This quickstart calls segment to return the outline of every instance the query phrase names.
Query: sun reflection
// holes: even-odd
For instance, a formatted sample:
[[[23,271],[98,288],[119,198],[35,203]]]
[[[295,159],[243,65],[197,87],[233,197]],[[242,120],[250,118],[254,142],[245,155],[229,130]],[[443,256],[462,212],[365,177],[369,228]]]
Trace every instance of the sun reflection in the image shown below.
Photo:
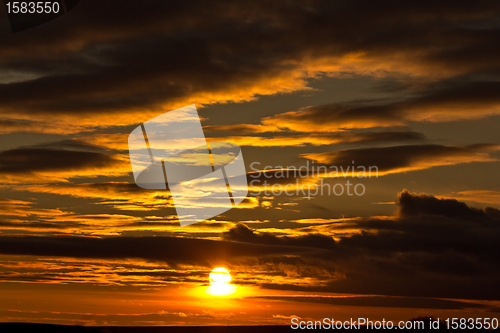
[[[230,275],[228,270],[224,268],[220,267],[212,270],[209,276],[210,286],[206,288],[205,292],[210,295],[215,296],[227,296],[235,293],[237,288],[235,285],[230,284],[231,279],[231,275]]]

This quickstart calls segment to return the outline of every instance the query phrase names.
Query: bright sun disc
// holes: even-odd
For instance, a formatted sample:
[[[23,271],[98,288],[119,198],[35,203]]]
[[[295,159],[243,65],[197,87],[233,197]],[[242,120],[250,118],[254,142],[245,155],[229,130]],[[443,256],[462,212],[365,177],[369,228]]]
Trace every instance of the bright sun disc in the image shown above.
[[[206,288],[206,293],[215,296],[227,296],[232,294],[236,292],[236,286],[230,284],[231,279],[231,275],[230,275],[228,270],[224,268],[219,267],[212,270],[209,276],[210,286]]]
[[[217,268],[213,269],[209,276],[209,280],[212,286],[215,283],[228,283],[231,281],[231,277],[228,270],[224,268]]]

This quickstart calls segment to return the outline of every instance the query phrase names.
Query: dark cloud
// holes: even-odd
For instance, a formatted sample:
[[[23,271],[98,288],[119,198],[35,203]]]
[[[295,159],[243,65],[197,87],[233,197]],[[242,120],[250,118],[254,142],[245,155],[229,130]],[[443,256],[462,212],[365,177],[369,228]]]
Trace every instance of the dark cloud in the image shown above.
[[[16,230],[17,229],[27,229],[31,230],[42,229],[48,230],[55,229],[55,230],[62,229],[66,229],[78,227],[82,227],[77,223],[67,222],[63,224],[61,223],[41,222],[19,221],[11,221],[3,219],[0,222],[0,227],[2,227]]]
[[[121,156],[116,154],[112,154],[99,147],[74,140],[63,141],[47,144],[17,148],[0,152],[0,177],[9,181],[13,180],[18,181],[47,178],[60,179],[71,176],[75,177],[89,175],[93,177],[98,169],[102,174],[129,173],[129,165],[125,165]]]
[[[82,195],[94,193],[102,194],[104,198],[108,197],[111,198],[115,197],[119,194],[126,196],[140,196],[145,194],[151,192],[151,191],[140,188],[136,184],[127,182],[97,182],[95,183],[87,183],[73,184],[68,187],[63,184],[59,185],[50,188],[47,190],[58,193],[58,188],[62,188],[65,190],[63,194],[71,194],[71,189],[73,189],[73,194],[78,196],[81,192]],[[32,188],[28,188],[28,190],[37,191]]]
[[[267,117],[262,120],[263,125],[253,125],[259,128],[270,128],[279,127],[302,131],[332,131],[350,128],[389,127],[406,125],[413,121],[448,121],[460,119],[473,119],[498,113],[498,106],[500,99],[497,92],[500,87],[500,83],[496,81],[474,81],[464,78],[448,80],[438,84],[432,84],[417,93],[417,97],[411,97],[398,101],[374,101],[358,102],[350,104],[336,104],[315,106]]]
[[[0,236],[0,253],[5,254],[84,258],[104,258],[109,259],[140,258],[148,260],[161,261],[173,265],[184,263],[210,266],[209,263],[226,262],[236,258],[242,258],[263,257],[284,254],[303,253],[309,251],[299,247],[249,244],[201,239],[170,237],[115,237],[103,238],[81,237],[42,237],[28,236],[10,237]]]
[[[270,131],[268,127],[262,125],[244,124],[235,124],[233,125],[214,125],[204,126],[203,128],[205,132],[225,132],[250,133],[258,133]]]
[[[496,282],[500,277],[500,267],[497,259],[500,254],[496,241],[500,236],[500,212],[492,207],[484,210],[472,208],[454,200],[436,198],[431,196],[413,194],[403,190],[399,197],[399,213],[390,219],[374,218],[358,219],[347,228],[361,229],[359,233],[343,236],[337,241],[324,235],[312,235],[292,237],[284,237],[269,233],[261,232],[257,234],[246,226],[239,225],[224,234],[224,239],[246,243],[274,245],[291,244],[308,248],[322,248],[322,252],[302,254],[303,265],[322,267],[330,270],[334,277],[329,279],[324,277],[320,285],[308,286],[289,284],[265,284],[268,288],[366,294],[376,294],[419,297],[441,297],[483,299],[500,299],[500,293],[496,292]],[[330,231],[347,227],[331,224]],[[322,228],[323,232],[327,233],[329,228]],[[307,270],[295,270],[301,274]]]
[[[131,181],[121,182],[116,181],[112,182],[80,183],[67,183],[69,182],[46,184],[16,184],[3,187],[17,191],[21,191],[35,193],[40,193],[55,194],[95,200],[104,204],[109,205],[116,209],[133,211],[138,210],[145,211],[171,207],[171,214],[175,213],[171,199],[171,193],[167,190],[162,190],[154,191],[140,188],[134,183],[132,176],[126,176]],[[83,171],[79,170],[67,175],[67,177],[77,177],[82,176]],[[46,183],[54,179],[54,177],[62,177],[57,173],[44,177]],[[123,172],[128,173],[130,164],[126,163]],[[95,169],[91,169],[91,172],[87,174],[90,178],[95,175]],[[19,179],[29,179],[29,176],[22,174]],[[102,174],[109,169],[102,169],[98,171]],[[110,170],[114,171],[117,169],[111,166]],[[168,211],[164,211],[165,214],[170,215]]]
[[[36,131],[40,124],[32,121],[22,120],[12,120],[7,119],[3,120],[0,120],[0,133],[21,132],[23,132]]]
[[[330,152],[305,154],[305,157],[326,165],[331,166],[343,167],[344,172],[348,166],[356,172],[363,171],[357,167],[362,166],[368,171],[369,167],[376,166],[380,175],[387,173],[398,172],[402,172],[412,170],[425,169],[433,166],[457,164],[471,162],[495,161],[488,153],[499,149],[499,145],[485,144],[481,144],[466,146],[449,146],[428,144],[426,145],[413,145],[375,148],[368,148],[334,151]]]
[[[425,194],[415,195],[405,190],[399,195],[399,208],[398,213],[401,218],[418,217],[426,215],[449,217],[450,218],[462,220],[469,220],[483,222],[500,221],[500,212],[498,209],[487,207],[485,210],[468,206],[464,203],[453,199],[439,199]]]
[[[49,171],[72,171],[87,168],[104,168],[114,166],[118,161],[113,155],[91,152],[64,150],[19,148],[11,150],[0,152],[0,173],[6,175],[31,173]]]
[[[448,2],[421,2],[404,5],[397,1],[389,1],[375,5],[369,1],[341,2],[319,1],[295,1],[270,4],[262,1],[173,3],[141,5],[129,0],[117,3],[88,0],[61,18],[22,33],[3,35],[0,66],[25,77],[30,76],[30,80],[18,81],[12,80],[0,86],[3,113],[14,119],[13,114],[89,114],[101,117],[102,123],[129,123],[127,116],[112,119],[106,116],[136,113],[137,117],[149,117],[148,113],[159,113],[164,106],[194,100],[200,103],[210,103],[219,100],[241,100],[257,94],[269,94],[303,88],[306,73],[316,72],[354,73],[384,75],[382,71],[416,75],[429,74],[428,78],[497,69],[500,52],[498,27],[493,23],[500,11],[500,5],[494,1],[482,1],[471,4]],[[377,112],[358,110],[358,114],[378,114],[377,119],[384,114],[389,118],[395,117],[392,111]]]
[[[243,224],[239,224],[228,231],[223,233],[223,239],[232,241],[245,242],[256,244],[271,245],[298,246],[317,248],[331,249],[335,246],[335,242],[332,237],[319,234],[313,234],[296,237],[276,237],[275,235],[264,233],[258,234]]]

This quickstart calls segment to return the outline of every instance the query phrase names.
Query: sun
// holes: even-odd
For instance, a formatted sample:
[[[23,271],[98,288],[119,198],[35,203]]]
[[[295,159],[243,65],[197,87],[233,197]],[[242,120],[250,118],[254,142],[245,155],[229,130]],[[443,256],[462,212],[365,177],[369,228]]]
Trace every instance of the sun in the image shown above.
[[[230,284],[231,280],[231,276],[228,270],[222,267],[217,268],[213,269],[209,276],[210,286],[206,288],[206,293],[215,296],[227,296],[233,294],[236,290],[236,286]]]
[[[228,270],[224,268],[216,268],[214,269],[213,269],[209,276],[209,280],[211,285],[217,284],[220,283],[229,283],[231,280],[231,275],[230,275]]]

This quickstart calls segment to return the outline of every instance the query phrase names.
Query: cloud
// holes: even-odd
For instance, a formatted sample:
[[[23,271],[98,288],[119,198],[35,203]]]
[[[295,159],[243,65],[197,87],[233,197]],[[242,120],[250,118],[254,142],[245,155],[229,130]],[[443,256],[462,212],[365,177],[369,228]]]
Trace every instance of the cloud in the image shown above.
[[[303,279],[309,278],[309,286],[291,282],[265,281],[263,287],[287,290],[318,291],[420,297],[442,297],[472,299],[500,299],[495,285],[500,275],[500,267],[497,260],[499,253],[496,245],[500,232],[500,211],[493,208],[482,210],[470,207],[455,200],[434,198],[430,195],[410,193],[406,190],[400,193],[398,202],[399,210],[395,216],[386,218],[378,217],[350,219],[350,225],[333,223],[321,227],[321,240],[314,240],[314,234],[295,236],[282,236],[263,231],[257,233],[244,225],[238,225],[224,234],[224,239],[254,244],[280,245],[292,243],[296,246],[324,250],[301,255],[302,262],[287,264],[287,269]],[[357,232],[337,235],[337,242],[330,236],[341,228],[355,228]],[[311,273],[313,267],[326,269],[332,275]]]
[[[56,126],[52,126],[44,122],[37,122],[25,120],[0,119],[0,134],[6,134],[14,132],[29,132],[54,133],[61,134],[66,132],[62,129],[61,129]]]
[[[496,70],[499,48],[498,28],[492,22],[500,11],[497,3],[485,1],[480,6],[435,4],[431,10],[426,4],[417,3],[405,6],[393,0],[374,7],[368,0],[354,3],[300,2],[274,4],[246,1],[235,3],[222,1],[212,4],[199,1],[194,4],[157,4],[147,8],[130,1],[122,1],[118,12],[115,4],[105,4],[96,0],[88,0],[62,18],[21,34],[10,34],[3,37],[1,68],[6,77],[0,79],[1,113],[6,120],[14,122],[41,121],[69,130],[78,131],[95,127],[136,123],[168,110],[194,102],[201,104],[248,100],[259,96],[306,89],[309,78],[324,74],[342,76],[350,73],[380,77],[396,74],[405,78],[426,76],[423,83],[449,77]],[[395,122],[408,121],[392,114],[385,114]],[[488,106],[479,112],[483,115],[497,112]],[[464,102],[460,94],[455,93],[456,101]],[[436,12],[444,13],[440,20],[436,20]],[[426,105],[425,97],[416,104]],[[381,115],[367,118],[379,120]],[[445,111],[450,120],[453,114]],[[70,127],[77,120],[78,127]],[[21,130],[14,125],[12,131]],[[257,126],[250,129],[261,131]]]
[[[251,191],[256,192],[266,190],[271,194],[273,186],[281,185],[289,191],[299,189],[298,193],[309,188],[315,194],[318,187],[318,182],[323,178],[329,178],[356,177],[360,179],[367,178],[374,178],[390,174],[426,169],[438,166],[444,166],[475,162],[492,162],[497,160],[489,154],[499,149],[499,145],[481,144],[466,146],[449,146],[429,144],[423,145],[413,145],[363,148],[357,149],[338,150],[329,152],[303,154],[302,156],[309,160],[307,164],[300,167],[290,166],[276,166],[272,168],[268,166],[262,171],[263,166],[255,161],[251,166],[252,171],[247,173],[248,182]]]
[[[424,194],[416,195],[404,190],[399,197],[399,206],[398,215],[404,218],[411,217],[418,217],[424,215],[440,216],[463,220],[485,221],[486,222],[499,219],[500,218],[499,211],[493,208],[480,209],[467,206],[465,203],[452,199],[440,199]]]
[[[254,298],[266,299],[289,302],[316,303],[340,306],[366,306],[370,307],[411,308],[442,309],[456,309],[454,310],[469,308],[487,308],[484,305],[453,300],[448,300],[425,298],[389,297],[371,296],[367,297],[359,296],[346,297],[330,296],[320,297],[322,296],[258,296]],[[281,318],[288,319],[292,319],[287,317],[281,316]]]
[[[204,266],[222,264],[240,272],[237,283],[259,284],[270,289],[414,297],[425,297],[499,300],[500,296],[495,287],[500,276],[497,241],[500,234],[500,211],[493,208],[481,210],[450,199],[439,199],[429,195],[411,193],[405,190],[400,193],[398,199],[398,211],[394,216],[347,219],[337,223],[326,223],[316,227],[298,228],[288,234],[283,230],[279,233],[263,228],[257,231],[243,224],[239,224],[224,232],[221,240],[198,239],[173,237],[111,237],[51,236],[0,236],[0,253],[6,255],[24,255],[50,257],[88,258],[111,260],[134,258],[163,262],[173,266],[182,264]],[[338,231],[347,228],[352,232],[344,233]],[[245,274],[249,271],[261,273],[257,274]]]
[[[500,84],[495,81],[479,81],[481,82],[451,83],[441,83],[444,87],[431,85],[423,91],[417,91],[418,97],[410,97],[397,102],[377,101],[358,102],[350,104],[337,104],[314,106],[263,118],[261,127],[272,129],[277,128],[308,132],[321,132],[340,131],[344,129],[359,129],[377,127],[405,126],[412,122],[426,121],[431,122],[441,122],[480,118],[491,115],[500,114],[500,98],[496,92],[500,88]]]
[[[306,252],[309,250],[287,246],[269,246],[241,244],[240,243],[200,239],[173,237],[115,237],[99,238],[74,236],[48,237],[18,236],[0,236],[0,254],[49,256],[55,257],[93,258],[110,259],[137,258],[165,262],[170,265],[185,264],[191,264],[207,266],[218,263],[225,262],[237,258],[268,256],[284,254],[296,254]]]
[[[129,182],[107,181],[109,182],[85,183],[70,183],[48,184],[24,184],[6,185],[0,186],[0,188],[12,190],[19,192],[39,193],[48,194],[55,194],[85,199],[89,199],[94,203],[104,205],[120,211],[129,211],[129,215],[134,211],[139,212],[156,211],[161,210],[161,214],[171,215],[175,215],[174,205],[171,194],[169,190],[152,190],[140,188],[134,182]],[[256,205],[254,198],[248,197],[237,207],[242,208],[250,208]]]
[[[301,319],[301,317],[294,315],[287,316],[283,315],[275,314],[277,315],[273,315],[273,318],[278,319],[283,319],[288,321],[294,318]]]
[[[73,205],[73,209],[84,213],[79,213],[61,208],[40,208],[41,204],[36,200],[28,201],[0,199],[0,233],[14,235],[37,234],[41,233],[50,234],[58,233],[71,234],[91,234],[95,236],[119,235],[121,234],[155,230],[164,234],[177,232],[182,233],[220,233],[227,225],[220,222],[206,221],[190,228],[181,229],[176,215],[163,215],[166,211],[175,214],[175,209],[167,207],[165,198],[156,208],[153,203],[145,203],[145,207],[136,207],[138,211],[158,210],[162,209],[158,216],[135,213],[139,216],[110,213],[97,213],[94,206],[92,214],[81,207],[86,205]],[[122,209],[134,210],[131,203],[121,203],[125,207],[117,206]],[[47,188],[45,193],[62,194],[55,192],[55,186],[52,191]],[[109,205],[118,205],[114,201]],[[60,200],[56,205],[61,205]],[[31,185],[36,187],[41,185]],[[27,190],[23,188],[17,190]],[[24,185],[15,185],[19,187]],[[102,198],[105,204],[107,202]]]
[[[426,169],[433,167],[475,162],[492,162],[497,160],[489,154],[499,149],[499,145],[487,144],[481,144],[465,146],[450,146],[430,144],[414,145],[362,148],[358,149],[337,150],[329,152],[304,154],[301,156],[317,164],[310,163],[299,168],[292,166],[277,166],[263,170],[256,170],[264,166],[256,162],[252,163],[252,171],[247,174],[250,187],[256,189],[266,187],[265,181],[269,189],[275,184],[305,185],[309,184],[314,188],[316,183],[322,178],[335,178],[346,177],[373,178],[389,174]],[[294,190],[292,186],[289,190]]]
[[[31,184],[10,186],[7,188],[18,191],[26,191],[36,193],[49,193],[96,200],[104,205],[108,205],[119,210],[142,211],[154,210],[166,207],[173,207],[170,192],[166,190],[159,191],[142,189],[133,183],[127,182],[98,182],[100,183],[56,184]]]
[[[496,191],[488,190],[469,190],[467,191],[461,191],[439,196],[440,198],[447,199],[453,199],[460,200],[477,202],[489,204],[500,205],[500,192]]]
[[[69,258],[58,257],[4,256],[0,266],[3,272],[0,281],[5,282],[16,281],[61,284],[69,283],[84,284],[91,284],[105,286],[113,285],[118,286],[166,286],[172,283],[188,283],[207,284],[208,276],[211,269],[207,267],[196,266],[182,267],[168,267],[163,263],[153,262],[149,260],[137,259],[115,259],[110,266],[110,261],[103,259]],[[44,288],[36,288],[43,292]]]
[[[258,234],[243,224],[238,224],[233,228],[223,233],[222,238],[226,240],[251,243],[255,244],[270,245],[299,246],[318,248],[332,249],[335,245],[335,240],[329,236],[319,234],[312,234],[295,237],[288,237],[286,236],[280,237],[267,233]]]
[[[250,133],[262,133],[272,131],[276,131],[279,129],[277,128],[270,129],[269,126],[250,124],[237,124],[233,125],[213,125],[203,126],[203,130],[207,133],[208,132],[223,132],[227,131],[229,132]]]
[[[268,147],[298,146],[311,145],[315,146],[337,144],[362,143],[370,144],[388,142],[401,142],[422,141],[426,139],[423,134],[411,131],[404,132],[383,132],[361,133],[353,133],[347,132],[335,134],[297,135],[269,136],[235,136],[213,137],[207,139],[212,142],[232,142],[241,146]]]
[[[47,182],[64,181],[68,178],[73,177],[94,177],[99,174],[102,175],[122,175],[130,172],[130,168],[125,157],[116,154],[112,154],[97,147],[70,140],[61,142],[35,146],[17,148],[0,152],[0,181],[7,182],[43,181]]]
[[[344,171],[357,175],[364,166],[366,174],[370,167],[377,167],[379,175],[425,169],[436,166],[449,165],[474,162],[487,162],[496,161],[496,159],[490,156],[490,153],[499,149],[499,145],[485,144],[481,144],[466,146],[449,146],[428,144],[426,145],[414,145],[343,150],[321,153],[311,153],[302,155],[306,158],[328,166],[331,168],[335,167],[339,168],[342,167]],[[350,171],[346,168],[350,166]]]
[[[325,132],[342,132],[347,129],[364,129],[378,127],[385,127],[406,126],[413,122],[445,122],[468,119],[475,119],[500,114],[500,98],[497,93],[500,85],[497,81],[470,81],[462,82],[465,78],[456,78],[429,85],[419,89],[415,88],[411,96],[396,101],[392,100],[380,100],[354,101],[350,103],[338,104],[329,104],[305,107],[299,110],[281,113],[263,118],[260,124],[243,124],[206,126],[207,131],[230,131],[246,133],[258,133],[287,131],[320,133]]]
[[[34,208],[32,202],[28,201],[20,200],[4,199],[0,199],[0,214],[7,216],[25,216],[29,214],[33,215],[54,216],[59,215],[64,213],[60,210],[56,209],[52,209]]]

